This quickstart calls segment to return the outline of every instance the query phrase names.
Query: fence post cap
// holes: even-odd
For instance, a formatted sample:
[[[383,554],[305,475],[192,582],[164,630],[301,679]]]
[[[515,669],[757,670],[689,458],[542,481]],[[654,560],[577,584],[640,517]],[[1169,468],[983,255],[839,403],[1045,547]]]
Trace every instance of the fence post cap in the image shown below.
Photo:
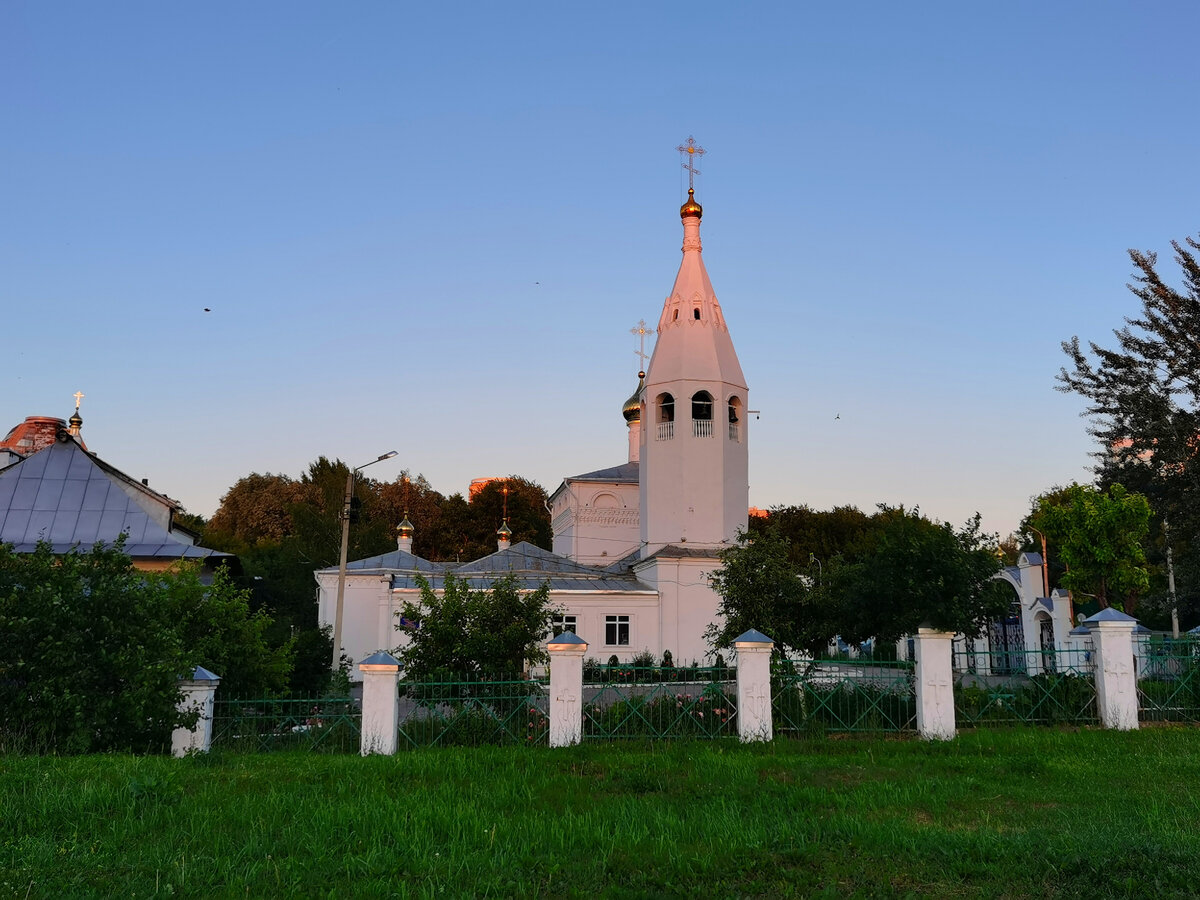
[[[939,638],[954,638],[955,632],[935,627],[928,622],[920,625],[917,630],[916,636]]]
[[[752,645],[769,645],[773,648],[774,640],[757,630],[752,628],[748,630],[734,639],[734,643],[736,647],[742,648],[742,645],[748,645],[742,649],[752,649]]]
[[[192,676],[188,679],[181,679],[199,682],[211,682],[215,684],[220,682],[221,677],[201,666],[197,665],[194,669]]]
[[[390,654],[385,651],[380,650],[360,662],[358,668],[362,671],[398,671],[400,666],[400,662]]]
[[[547,644],[547,648],[550,652],[575,651],[586,651],[588,647],[587,642],[571,631],[565,631],[549,639]]]
[[[1109,624],[1125,624],[1131,627],[1137,624],[1137,620],[1133,617],[1126,614],[1111,607],[1108,607],[1090,616],[1084,620],[1084,624],[1092,624],[1096,625]]]

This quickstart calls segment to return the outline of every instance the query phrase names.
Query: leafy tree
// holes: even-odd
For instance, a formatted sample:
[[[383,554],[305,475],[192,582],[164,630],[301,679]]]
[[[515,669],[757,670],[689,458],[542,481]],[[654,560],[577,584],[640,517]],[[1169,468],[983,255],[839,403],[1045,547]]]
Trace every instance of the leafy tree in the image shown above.
[[[522,591],[514,575],[496,580],[489,590],[473,590],[467,582],[447,573],[441,593],[435,592],[426,580],[418,578],[421,594],[419,602],[406,602],[398,615],[420,625],[408,631],[411,642],[401,653],[406,678],[422,680],[445,675],[480,676],[490,674],[510,675],[522,671],[526,662],[539,665],[548,659],[542,643],[549,631],[555,608],[551,605],[548,582],[533,591]]]
[[[711,576],[712,586],[719,596],[718,622],[709,626],[705,637],[716,648],[729,648],[737,636],[752,628],[759,630],[772,638],[781,652],[819,652],[838,633],[838,626],[826,599],[810,579],[801,575],[791,557],[793,546],[777,523],[769,523],[752,533],[739,533],[737,542],[721,554],[722,568]]]
[[[397,525],[406,517],[413,523],[419,523],[413,537],[413,551],[416,556],[431,560],[446,560],[443,536],[443,521],[446,498],[434,489],[422,475],[413,475],[406,469],[398,478],[391,482],[381,484],[378,488],[378,514],[386,522]]]
[[[892,642],[924,625],[976,637],[989,621],[1007,613],[1012,592],[992,578],[1000,568],[994,538],[980,534],[980,518],[977,514],[958,532],[948,523],[936,523],[922,517],[917,509],[880,507],[879,527],[869,536],[863,550],[851,561],[834,565],[826,575],[829,590],[840,612],[842,637],[853,644],[873,637],[882,642]]]
[[[268,645],[267,636],[272,620],[265,610],[251,611],[251,592],[240,588],[224,567],[218,568],[208,585],[201,580],[199,566],[184,565],[169,573],[150,580],[145,588],[158,592],[157,601],[167,608],[182,645],[201,665],[220,676],[223,696],[244,697],[281,693],[286,687],[293,664],[294,641],[290,638],[275,646]]]
[[[535,483],[517,476],[489,481],[469,501],[468,538],[466,559],[476,558],[497,551],[496,532],[504,520],[506,507],[509,526],[512,532],[512,543],[527,541],[545,549],[551,549],[552,537],[549,514],[545,505],[549,497],[544,489]]]
[[[1066,568],[1059,583],[1074,591],[1094,596],[1102,609],[1116,604],[1131,614],[1136,609],[1139,597],[1150,587],[1143,542],[1147,537],[1151,512],[1148,501],[1140,494],[1130,493],[1121,484],[1114,484],[1106,491],[1073,483],[1066,488],[1042,496],[1028,522],[1052,540]]]
[[[810,567],[819,559],[823,565],[839,556],[850,554],[860,545],[876,524],[876,520],[853,506],[842,506],[823,512],[803,505],[772,508],[765,519],[756,519],[751,522],[751,532],[757,527],[774,527],[789,541],[789,559],[800,571]]]
[[[0,745],[60,753],[163,749],[177,723],[178,680],[200,664],[222,676],[224,682],[258,692],[279,686],[287,672],[287,652],[267,650],[261,638],[267,622],[248,612],[248,598],[220,572],[212,585],[202,585],[195,567],[176,572],[150,573],[136,570],[121,543],[55,556],[48,544],[40,544],[32,554],[18,554],[0,545],[0,699]]]
[[[279,542],[293,532],[291,508],[305,500],[305,486],[285,475],[252,473],[240,479],[223,495],[219,508],[209,521],[205,530],[205,539],[215,548],[214,540],[222,544],[220,548],[241,554],[246,549],[267,542]]]
[[[1200,587],[1186,576],[1200,569],[1200,313],[1200,267],[1195,254],[1200,242],[1190,237],[1183,244],[1171,242],[1182,277],[1181,288],[1168,285],[1159,272],[1156,253],[1129,250],[1135,270],[1129,289],[1141,303],[1140,312],[1115,331],[1116,345],[1108,349],[1090,341],[1085,352],[1077,336],[1062,345],[1071,363],[1060,371],[1058,389],[1087,399],[1086,413],[1092,420],[1091,432],[1099,441],[1098,483],[1103,489],[1118,483],[1146,496],[1157,513],[1170,523],[1170,533],[1184,593],[1198,594]],[[1161,542],[1162,526],[1157,521],[1152,531]],[[1155,557],[1162,559],[1161,547]]]

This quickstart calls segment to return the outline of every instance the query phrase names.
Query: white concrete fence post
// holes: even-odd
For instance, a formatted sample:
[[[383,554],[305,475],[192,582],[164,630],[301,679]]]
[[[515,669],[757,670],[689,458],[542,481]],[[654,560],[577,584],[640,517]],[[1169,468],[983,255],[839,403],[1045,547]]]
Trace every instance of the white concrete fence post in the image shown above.
[[[916,712],[918,734],[923,738],[933,740],[949,740],[955,738],[956,726],[953,690],[952,649],[954,633],[921,626],[914,637],[915,647]]]
[[[211,746],[215,692],[220,682],[220,677],[200,666],[196,666],[191,679],[180,680],[179,685],[183,695],[176,708],[183,714],[198,708],[197,722],[191,727],[177,727],[172,734],[172,756],[181,757],[190,752],[208,752]]]
[[[360,740],[360,753],[364,756],[373,754],[394,755],[398,748],[398,683],[400,664],[391,654],[380,651],[363,660],[358,667],[363,676],[363,686]]]
[[[550,660],[549,746],[554,747],[570,746],[581,742],[582,737],[583,689],[583,659],[589,645],[573,632],[566,631],[550,639],[547,645]]]
[[[1134,664],[1133,635],[1138,620],[1112,608],[1107,608],[1083,620],[1090,633],[1095,657],[1095,680],[1099,718],[1104,727],[1123,730],[1138,729],[1138,703],[1136,674]]]
[[[774,644],[773,640],[755,629],[751,629],[734,639],[737,669],[737,710],[739,738],[742,742],[769,741],[773,740],[773,718],[770,676],[770,659]]]

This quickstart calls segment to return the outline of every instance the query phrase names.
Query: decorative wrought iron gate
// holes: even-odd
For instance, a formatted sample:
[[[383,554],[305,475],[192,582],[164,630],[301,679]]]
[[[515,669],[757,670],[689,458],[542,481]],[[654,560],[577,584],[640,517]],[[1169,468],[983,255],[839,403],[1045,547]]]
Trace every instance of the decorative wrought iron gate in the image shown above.
[[[1015,602],[1007,618],[991,622],[989,632],[990,653],[995,674],[1024,674],[1027,670],[1024,637],[1020,613],[1019,602]]]

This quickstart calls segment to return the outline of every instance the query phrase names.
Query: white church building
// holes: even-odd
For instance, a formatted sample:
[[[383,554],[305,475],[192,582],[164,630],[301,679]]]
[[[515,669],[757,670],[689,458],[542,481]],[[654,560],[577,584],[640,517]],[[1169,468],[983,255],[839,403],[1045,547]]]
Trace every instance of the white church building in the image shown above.
[[[683,229],[682,259],[673,288],[663,304],[652,357],[624,411],[628,432],[628,458],[620,465],[566,478],[550,497],[553,552],[523,542],[509,546],[506,528],[499,533],[498,552],[468,563],[433,563],[411,554],[413,525],[401,523],[396,551],[348,563],[343,608],[342,647],[354,663],[381,649],[392,650],[405,643],[395,615],[405,602],[419,597],[418,575],[438,590],[449,572],[476,588],[486,588],[498,577],[512,574],[531,591],[549,581],[553,605],[560,611],[556,626],[575,632],[589,644],[589,655],[606,661],[613,656],[625,663],[644,650],[660,656],[668,649],[679,664],[712,659],[704,633],[717,616],[717,601],[708,576],[720,567],[719,553],[732,544],[748,519],[747,387],[724,316],[703,263],[700,233],[702,210],[691,188],[680,212]],[[339,570],[333,567],[316,571],[321,624],[334,622]]]

